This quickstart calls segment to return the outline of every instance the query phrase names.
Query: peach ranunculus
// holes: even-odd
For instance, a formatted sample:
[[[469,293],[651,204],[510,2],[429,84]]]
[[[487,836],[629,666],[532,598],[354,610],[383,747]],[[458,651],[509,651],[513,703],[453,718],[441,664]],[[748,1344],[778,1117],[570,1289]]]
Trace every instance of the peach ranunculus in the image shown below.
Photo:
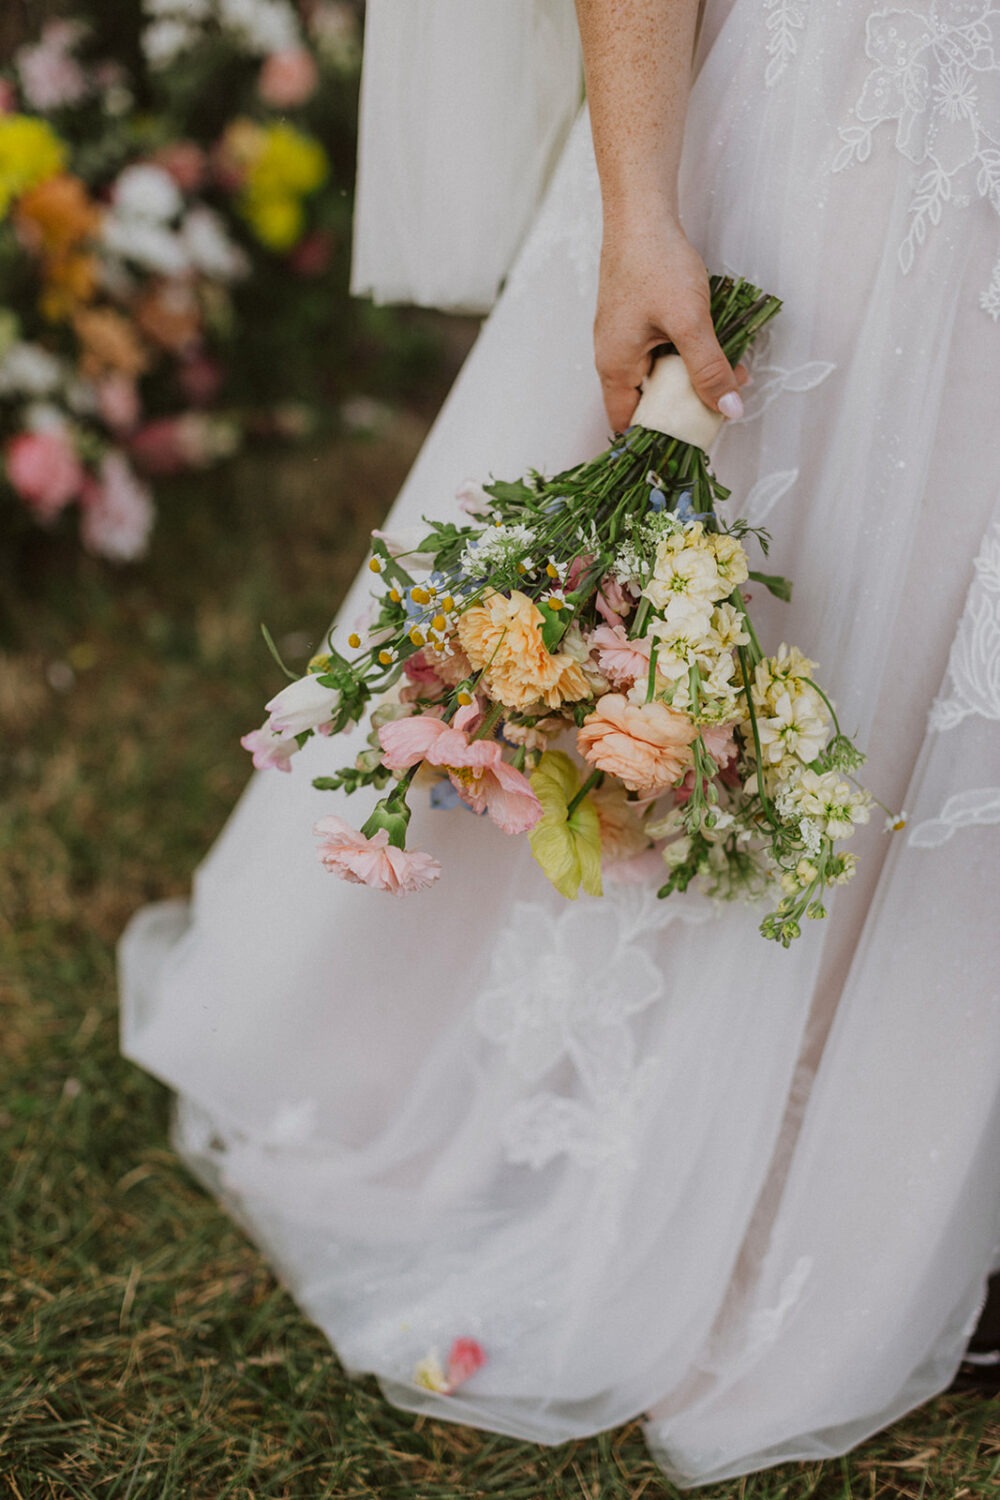
[[[642,793],[664,790],[678,779],[692,763],[691,745],[699,730],[687,717],[657,700],[641,704],[632,704],[621,694],[607,694],[601,698],[578,732],[578,748],[587,760],[596,767],[616,777],[630,790]]]
[[[470,739],[466,730],[480,716],[477,708],[471,705],[458,713],[451,726],[430,714],[405,717],[382,725],[378,731],[385,766],[394,771],[405,770],[422,762],[446,771],[459,796],[477,813],[485,812],[504,833],[513,834],[530,831],[541,817],[541,806],[526,777],[503,759],[502,748],[495,740]]]
[[[483,671],[485,685],[492,698],[515,710],[525,710],[542,700],[550,709],[591,696],[583,668],[566,652],[550,653],[542,637],[543,617],[535,603],[517,589],[509,597],[497,592],[485,594],[481,602],[464,612],[458,620],[458,636],[473,668]]]
[[[427,888],[437,880],[441,873],[441,866],[431,855],[418,851],[407,851],[390,844],[387,831],[381,827],[370,837],[353,828],[338,816],[326,816],[318,822],[315,830],[322,840],[318,853],[323,864],[330,872],[349,882],[387,891],[397,896]]]

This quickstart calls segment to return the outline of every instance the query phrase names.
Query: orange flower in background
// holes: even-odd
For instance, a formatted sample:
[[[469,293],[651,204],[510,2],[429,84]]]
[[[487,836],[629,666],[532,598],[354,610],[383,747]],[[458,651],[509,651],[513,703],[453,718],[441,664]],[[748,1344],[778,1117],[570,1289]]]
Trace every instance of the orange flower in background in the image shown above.
[[[100,227],[101,211],[91,199],[84,184],[76,177],[63,173],[48,179],[21,195],[16,212],[16,225],[19,238],[28,250],[40,259],[42,283],[40,310],[49,321],[69,320],[77,308],[93,300],[98,287],[99,269],[97,260],[87,247],[87,242],[95,238]]]
[[[80,367],[82,373],[89,378],[98,379],[113,371],[134,379],[148,368],[148,355],[132,323],[112,308],[80,308],[73,317],[73,325],[81,344]]]
[[[629,790],[641,793],[661,792],[676,781],[693,762],[691,744],[698,734],[698,727],[685,715],[656,700],[636,705],[620,694],[605,694],[578,731],[577,745],[582,755],[594,766],[618,778]]]
[[[90,198],[85,186],[80,179],[68,174],[61,174],[41,183],[21,196],[17,206],[16,223],[20,239],[34,252],[49,255],[65,252],[96,235],[101,219],[100,209]]]
[[[509,597],[497,592],[485,595],[481,604],[463,612],[458,621],[458,636],[473,668],[484,672],[485,685],[491,696],[510,708],[524,710],[541,701],[551,708],[590,696],[590,688],[580,665],[566,653],[550,653],[542,637],[543,616],[535,604],[517,589]]]

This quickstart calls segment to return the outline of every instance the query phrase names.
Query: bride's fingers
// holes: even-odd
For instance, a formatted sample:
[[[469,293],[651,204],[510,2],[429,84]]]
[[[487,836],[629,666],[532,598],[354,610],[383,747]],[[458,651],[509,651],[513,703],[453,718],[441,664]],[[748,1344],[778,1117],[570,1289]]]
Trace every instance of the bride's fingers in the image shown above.
[[[639,384],[647,371],[640,365],[629,368],[618,367],[599,369],[604,402],[612,432],[621,432],[629,425],[640,395]]]
[[[743,404],[738,392],[740,381],[718,343],[710,321],[707,317],[671,330],[674,344],[683,359],[695,391],[705,405],[729,418],[738,418],[743,415]]]

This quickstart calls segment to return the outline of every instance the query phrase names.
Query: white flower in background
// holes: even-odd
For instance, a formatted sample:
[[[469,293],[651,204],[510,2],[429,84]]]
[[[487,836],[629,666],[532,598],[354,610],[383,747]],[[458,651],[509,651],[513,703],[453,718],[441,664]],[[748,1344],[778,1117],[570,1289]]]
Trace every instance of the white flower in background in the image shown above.
[[[65,413],[62,408],[50,402],[35,401],[28,404],[24,409],[21,416],[21,425],[23,429],[32,432],[63,432],[67,426]]]
[[[163,168],[151,163],[140,163],[126,167],[119,175],[114,186],[112,202],[115,213],[122,217],[161,223],[174,219],[183,209],[183,200],[173,177]]]
[[[220,281],[235,281],[246,276],[250,269],[249,259],[243,249],[228,238],[223,220],[215,211],[204,205],[198,205],[185,216],[180,231],[181,243],[192,265],[205,275]]]
[[[350,5],[341,0],[319,0],[310,13],[308,23],[311,36],[323,58],[334,67],[345,71],[357,67],[361,57],[361,38],[356,14]]]
[[[0,363],[0,395],[23,395],[39,397],[48,395],[58,389],[63,380],[63,366],[57,358],[39,345],[19,340],[10,346]]]
[[[286,0],[218,0],[218,14],[223,25],[250,52],[265,55],[301,46],[302,39],[295,11]]]
[[[65,389],[66,406],[76,415],[83,416],[93,415],[98,409],[97,393],[93,381],[74,375],[67,382]]]
[[[208,18],[212,10],[212,0],[143,0],[142,7],[143,13],[152,20],[167,17],[183,17],[193,22],[202,21]]]
[[[102,239],[105,246],[111,253],[161,275],[168,276],[184,275],[190,268],[190,258],[178,235],[165,226],[144,220],[120,218],[114,214],[107,214],[102,226]]]
[[[179,19],[167,18],[155,22],[144,29],[141,38],[142,52],[151,68],[162,69],[169,67],[174,61],[191,47],[197,38],[197,32],[184,21]]]

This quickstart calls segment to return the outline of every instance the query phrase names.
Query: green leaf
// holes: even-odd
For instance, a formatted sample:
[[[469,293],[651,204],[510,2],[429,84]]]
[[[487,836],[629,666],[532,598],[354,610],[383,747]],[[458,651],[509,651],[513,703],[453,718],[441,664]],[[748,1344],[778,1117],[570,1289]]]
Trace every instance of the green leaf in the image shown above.
[[[779,575],[770,575],[752,570],[748,573],[750,579],[763,585],[776,597],[786,602],[790,602],[792,595],[792,585],[791,581]]]

